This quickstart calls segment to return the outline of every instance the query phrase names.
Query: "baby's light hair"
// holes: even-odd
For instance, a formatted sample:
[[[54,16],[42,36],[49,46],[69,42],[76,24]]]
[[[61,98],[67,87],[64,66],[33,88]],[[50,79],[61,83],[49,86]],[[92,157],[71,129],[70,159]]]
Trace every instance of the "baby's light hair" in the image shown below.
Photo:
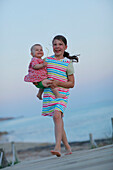
[[[34,47],[36,46],[40,46],[43,47],[39,44],[34,44],[31,48],[31,52],[33,55],[34,56],[35,55],[35,51]]]

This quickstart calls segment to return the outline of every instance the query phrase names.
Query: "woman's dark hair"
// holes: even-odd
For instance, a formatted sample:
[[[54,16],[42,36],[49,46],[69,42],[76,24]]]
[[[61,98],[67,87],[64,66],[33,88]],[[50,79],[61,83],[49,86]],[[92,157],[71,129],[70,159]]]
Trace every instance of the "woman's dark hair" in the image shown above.
[[[78,62],[79,61],[78,56],[80,55],[76,55],[70,56],[68,52],[64,51],[64,55],[62,56],[66,57],[74,62]],[[67,45],[67,41],[65,37],[61,35],[58,35],[54,37],[52,43],[53,44],[55,39],[63,41],[64,44]]]

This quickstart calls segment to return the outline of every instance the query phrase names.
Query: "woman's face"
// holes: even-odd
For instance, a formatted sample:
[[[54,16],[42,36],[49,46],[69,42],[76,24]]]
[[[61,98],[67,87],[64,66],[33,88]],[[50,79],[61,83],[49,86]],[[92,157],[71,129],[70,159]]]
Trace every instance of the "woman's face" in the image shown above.
[[[55,54],[55,56],[63,56],[64,52],[67,48],[67,44],[66,46],[62,40],[59,40],[55,39],[53,43],[53,50]]]

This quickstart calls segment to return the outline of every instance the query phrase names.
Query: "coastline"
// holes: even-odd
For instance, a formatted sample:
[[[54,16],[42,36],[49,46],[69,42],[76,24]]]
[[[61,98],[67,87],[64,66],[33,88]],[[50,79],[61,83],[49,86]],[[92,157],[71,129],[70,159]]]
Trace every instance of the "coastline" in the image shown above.
[[[15,119],[14,117],[5,117],[1,118],[0,116],[0,121],[3,121]]]
[[[5,139],[7,136],[8,132],[6,131],[0,131],[0,140]],[[0,122],[7,121],[15,119],[14,117],[0,117]]]
[[[15,142],[15,145],[17,153],[18,160],[21,161],[36,160],[43,157],[47,157],[51,156],[50,150],[54,149],[54,143],[45,143],[27,142]],[[0,131],[0,148],[3,148],[6,154],[6,157],[8,161],[12,161],[13,156],[12,155],[12,151],[11,141],[10,143],[7,137],[9,133],[4,129],[4,131]],[[88,141],[77,141],[69,142],[71,146],[72,150],[72,152],[76,151],[85,150],[90,150],[91,148],[90,141],[86,140]],[[113,143],[113,141],[111,141],[111,138],[106,138],[108,139],[95,139],[95,141],[98,147],[105,146],[110,144]],[[9,121],[12,119],[18,119],[13,117],[1,118],[0,116],[0,121]],[[63,145],[62,144],[61,153],[65,153],[65,149]],[[4,122],[6,123],[8,122]]]
[[[54,148],[55,144],[53,143],[40,143],[24,142],[15,142],[15,146],[17,154],[17,157],[19,161],[24,161],[35,160],[39,159],[43,157],[47,157],[51,156],[50,150],[52,150]],[[72,152],[77,151],[86,150],[90,150],[91,148],[90,141],[85,141],[81,142],[69,142],[70,145],[72,149]],[[13,156],[12,153],[12,147],[11,143],[7,142],[9,143],[0,143],[0,148],[3,148],[5,152],[6,156],[6,157],[9,162],[12,161]],[[95,141],[99,148],[100,147],[108,145],[112,143],[112,140],[110,139],[99,139]],[[63,144],[62,143],[61,149],[61,153],[63,154],[65,153],[65,149]]]

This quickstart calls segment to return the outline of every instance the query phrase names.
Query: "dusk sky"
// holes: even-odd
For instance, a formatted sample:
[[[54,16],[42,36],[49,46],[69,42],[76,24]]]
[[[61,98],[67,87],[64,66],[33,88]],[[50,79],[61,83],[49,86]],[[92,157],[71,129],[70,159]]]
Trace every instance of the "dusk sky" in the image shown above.
[[[28,69],[28,65],[31,59],[30,53],[30,49],[33,44],[38,43],[42,44],[44,51],[44,57],[53,54],[52,47],[52,39],[59,34],[64,35],[68,41],[68,46],[67,51],[71,54],[80,54],[80,62],[77,64],[74,63],[76,84],[74,88],[70,90],[70,94],[68,108],[73,110],[82,106],[89,105],[98,102],[113,100],[113,0],[40,0],[0,0],[0,19],[1,23],[0,30],[0,73],[1,77],[0,88],[0,116],[15,115],[24,115],[37,114],[41,115],[41,109],[42,101],[37,100],[36,96],[38,89],[30,83],[24,82],[24,77],[27,73]]]

